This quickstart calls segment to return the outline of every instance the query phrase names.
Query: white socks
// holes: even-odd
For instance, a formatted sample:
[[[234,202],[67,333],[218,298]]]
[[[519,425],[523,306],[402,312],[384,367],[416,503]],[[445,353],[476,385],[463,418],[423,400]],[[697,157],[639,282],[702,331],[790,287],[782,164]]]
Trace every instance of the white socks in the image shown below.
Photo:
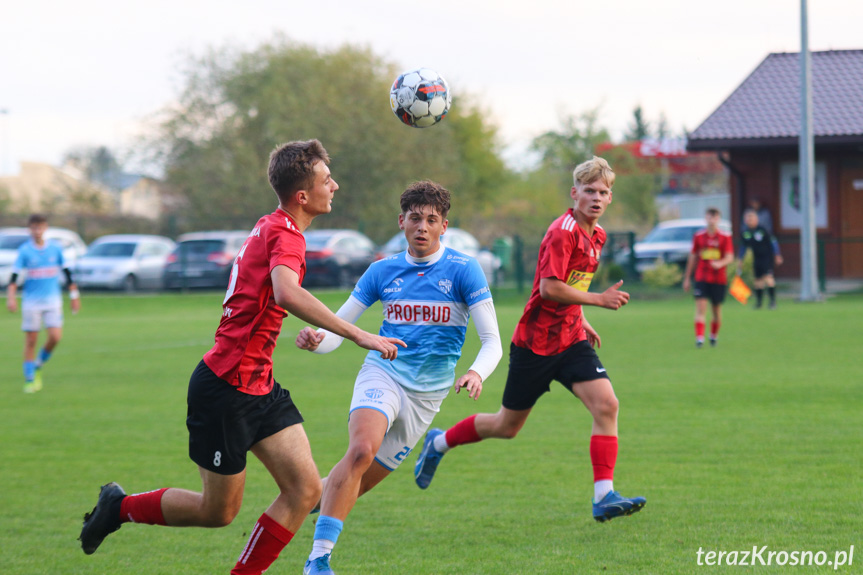
[[[446,433],[442,433],[435,437],[433,441],[433,446],[436,451],[443,454],[450,450],[450,446],[446,443]]]
[[[608,493],[613,490],[613,480],[600,480],[595,482],[594,487],[595,491],[594,500],[597,503],[601,501],[604,496]]]

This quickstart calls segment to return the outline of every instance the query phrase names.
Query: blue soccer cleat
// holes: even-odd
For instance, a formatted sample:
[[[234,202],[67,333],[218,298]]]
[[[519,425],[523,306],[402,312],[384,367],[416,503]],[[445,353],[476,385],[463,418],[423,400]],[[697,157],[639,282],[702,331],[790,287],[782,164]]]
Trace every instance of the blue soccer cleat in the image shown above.
[[[644,497],[626,498],[615,491],[611,491],[605,495],[601,501],[593,503],[593,516],[596,521],[600,522],[604,522],[620,516],[629,516],[641,510],[646,505],[646,500]]]
[[[416,483],[421,489],[426,489],[431,482],[438,466],[444,454],[437,451],[434,447],[434,439],[445,432],[440,429],[436,428],[430,430],[426,436],[422,450],[419,455],[414,471]]]
[[[329,553],[306,562],[303,571],[303,575],[335,575],[333,570],[331,568],[329,562],[331,554]]]

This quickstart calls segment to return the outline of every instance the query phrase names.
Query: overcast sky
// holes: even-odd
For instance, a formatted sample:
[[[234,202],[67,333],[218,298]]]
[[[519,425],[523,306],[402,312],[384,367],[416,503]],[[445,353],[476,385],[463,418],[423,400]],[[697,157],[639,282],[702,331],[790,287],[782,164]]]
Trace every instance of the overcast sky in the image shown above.
[[[66,150],[80,145],[103,145],[120,150],[130,145],[144,118],[174,99],[180,90],[180,67],[189,54],[200,54],[208,47],[228,44],[252,49],[277,34],[325,48],[347,43],[365,46],[404,69],[424,65],[442,73],[455,93],[467,91],[479,96],[511,154],[539,133],[555,128],[562,114],[576,114],[601,106],[601,122],[619,137],[631,120],[634,107],[641,104],[649,121],[664,113],[673,132],[696,128],[769,53],[800,51],[800,0],[651,0],[454,0],[394,1],[322,0],[298,2],[287,0],[146,0],[4,0],[0,9],[0,112],[0,174],[17,173],[20,160],[58,164]],[[809,0],[810,50],[863,48],[863,0]],[[388,105],[388,94],[381,94],[382,105]]]

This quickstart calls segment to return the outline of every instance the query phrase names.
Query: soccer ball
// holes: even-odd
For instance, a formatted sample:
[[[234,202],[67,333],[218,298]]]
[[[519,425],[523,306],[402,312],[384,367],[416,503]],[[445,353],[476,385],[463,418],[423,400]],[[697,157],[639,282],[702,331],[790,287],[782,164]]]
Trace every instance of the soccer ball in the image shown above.
[[[400,74],[393,84],[390,93],[391,108],[396,116],[405,124],[412,127],[422,128],[431,126],[439,122],[447,113],[451,104],[451,95],[447,82],[436,72],[427,68],[420,68]]]

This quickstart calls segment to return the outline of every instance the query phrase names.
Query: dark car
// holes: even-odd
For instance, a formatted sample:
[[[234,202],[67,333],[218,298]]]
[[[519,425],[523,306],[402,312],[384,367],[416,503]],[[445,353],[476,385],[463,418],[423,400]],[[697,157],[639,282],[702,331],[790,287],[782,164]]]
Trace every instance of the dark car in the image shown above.
[[[227,289],[234,259],[249,235],[249,231],[208,231],[183,234],[178,238],[176,248],[168,258],[164,272],[164,284],[166,289],[197,288],[212,288]]]
[[[304,235],[306,240],[306,273],[303,285],[315,285],[352,287],[372,262],[376,259],[375,254],[376,246],[368,237],[357,231],[346,229],[323,229],[307,231]]]

